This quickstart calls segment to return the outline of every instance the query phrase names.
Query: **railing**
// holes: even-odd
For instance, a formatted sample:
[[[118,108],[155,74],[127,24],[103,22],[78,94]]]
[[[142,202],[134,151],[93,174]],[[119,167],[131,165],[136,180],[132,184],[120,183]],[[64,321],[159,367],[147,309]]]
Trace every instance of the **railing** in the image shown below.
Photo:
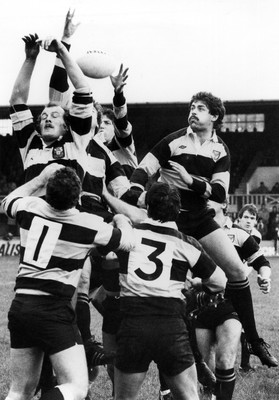
[[[279,194],[231,194],[233,195],[229,195],[230,211],[230,212],[234,212],[237,213],[243,206],[244,205],[248,203],[253,203],[259,209],[263,203],[266,205],[267,209],[271,211],[272,207],[275,205],[279,205]]]

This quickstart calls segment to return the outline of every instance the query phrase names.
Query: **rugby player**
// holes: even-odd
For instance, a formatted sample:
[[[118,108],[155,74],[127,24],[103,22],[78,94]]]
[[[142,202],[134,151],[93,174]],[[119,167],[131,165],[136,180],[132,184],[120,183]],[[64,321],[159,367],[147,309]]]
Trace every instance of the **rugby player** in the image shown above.
[[[83,342],[76,323],[75,313],[71,301],[77,287],[84,261],[89,250],[94,246],[102,246],[102,254],[118,249],[129,250],[134,246],[133,231],[129,220],[124,215],[115,215],[113,219],[114,226],[106,223],[98,216],[81,212],[76,207],[81,191],[81,183],[74,169],[51,164],[37,177],[15,190],[2,201],[4,211],[11,217],[16,219],[20,227],[21,247],[19,265],[15,288],[16,293],[8,314],[11,343],[11,363],[12,381],[6,400],[30,399],[34,394],[39,380],[44,354],[49,355],[58,384],[48,392],[43,393],[41,400],[81,400],[86,397],[88,389],[88,373]],[[46,200],[33,195],[46,185]]]
[[[120,263],[120,307],[122,318],[119,331],[117,333],[117,345],[115,365],[115,399],[135,399],[148,369],[150,362],[154,360],[176,399],[198,399],[196,369],[185,322],[185,306],[181,291],[184,287],[188,269],[198,275],[209,292],[218,292],[224,284],[224,274],[207,255],[197,241],[180,233],[175,222],[181,208],[179,192],[174,186],[164,183],[154,183],[147,192],[146,200],[147,208],[147,219],[145,210],[130,206],[104,191],[104,198],[114,210],[132,216],[137,245],[130,253],[127,258],[123,252],[117,252]]]
[[[208,253],[227,275],[227,292],[231,297],[234,307],[238,314],[254,354],[258,356],[262,362],[268,365],[274,363],[267,349],[265,343],[259,336],[256,327],[251,293],[248,279],[243,268],[242,262],[230,240],[214,219],[214,210],[207,208],[207,199],[221,203],[226,199],[228,193],[230,174],[230,156],[228,148],[224,142],[217,136],[216,131],[221,125],[225,112],[225,107],[220,99],[207,92],[199,92],[191,98],[188,119],[189,127],[181,129],[164,137],[143,159],[131,178],[131,189],[138,193],[133,200],[133,204],[137,204],[139,195],[143,193],[149,178],[153,176],[159,171],[159,181],[174,184],[179,188],[181,199],[181,208],[177,221],[178,229],[182,232],[197,238]]]

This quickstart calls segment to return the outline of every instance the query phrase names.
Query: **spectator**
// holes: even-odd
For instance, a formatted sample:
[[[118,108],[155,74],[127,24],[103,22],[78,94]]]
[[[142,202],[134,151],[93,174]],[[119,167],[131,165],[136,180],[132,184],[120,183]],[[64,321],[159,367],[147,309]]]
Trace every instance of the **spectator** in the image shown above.
[[[269,215],[269,211],[264,201],[261,205],[261,206],[258,211],[258,218],[261,219],[264,226],[263,231],[266,233],[262,236],[263,240],[266,240],[267,238],[268,227]]]
[[[278,255],[277,248],[278,241],[279,223],[279,213],[276,213],[274,218],[272,219],[270,227],[271,238],[274,242],[274,254],[277,255]]]
[[[251,192],[251,193],[264,194],[269,193],[269,189],[267,187],[264,183],[265,182],[260,182],[260,186],[252,191]]]
[[[279,182],[276,182],[272,188],[270,192],[270,193],[275,194],[279,194]]]
[[[266,238],[267,231],[267,227],[266,222],[265,224],[262,218],[263,217],[260,217],[259,219],[258,217],[258,221],[256,227],[256,228],[260,233],[262,235],[262,239],[265,240]]]
[[[277,206],[275,204],[272,208],[272,210],[269,215],[268,226],[268,230],[267,237],[268,235],[268,240],[271,240],[273,237],[273,231],[272,233],[273,227],[273,223],[275,219],[276,215],[278,212]]]

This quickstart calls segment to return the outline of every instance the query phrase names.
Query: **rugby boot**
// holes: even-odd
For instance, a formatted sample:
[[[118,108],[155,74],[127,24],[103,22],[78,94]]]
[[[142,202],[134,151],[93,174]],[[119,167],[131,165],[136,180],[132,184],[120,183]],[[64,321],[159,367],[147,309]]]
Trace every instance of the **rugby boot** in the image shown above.
[[[267,365],[269,367],[276,367],[278,366],[278,362],[276,358],[272,355],[271,355],[269,351],[270,345],[265,342],[262,338],[259,338],[259,339],[248,344],[250,353],[258,357],[261,361],[263,365]]]

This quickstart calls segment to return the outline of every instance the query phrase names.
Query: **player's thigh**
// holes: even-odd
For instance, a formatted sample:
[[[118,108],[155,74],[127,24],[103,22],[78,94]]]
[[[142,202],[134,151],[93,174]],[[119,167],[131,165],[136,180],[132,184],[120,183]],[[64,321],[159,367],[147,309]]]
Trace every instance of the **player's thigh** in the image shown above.
[[[115,396],[115,400],[135,400],[146,375],[146,372],[130,373],[126,373],[120,370],[115,367],[114,370],[114,374]]]
[[[216,341],[215,332],[212,330],[208,329],[196,328],[195,330],[197,343],[199,351],[200,351],[206,363],[208,363],[211,358],[211,354],[214,350]]]
[[[84,293],[88,295],[89,291],[90,284],[91,268],[91,262],[90,257],[87,257],[85,260],[82,270],[79,282],[77,291],[79,292],[77,293]]]
[[[240,280],[245,279],[246,275],[243,269],[242,262],[236,250],[231,241],[225,232],[220,228],[210,233],[199,240],[207,252],[213,259],[225,272],[228,279],[233,280]],[[222,244],[220,247],[220,242]]]
[[[43,353],[40,349],[36,347],[30,348],[11,348],[10,353],[11,377],[10,397],[15,399],[24,397],[24,394],[28,395],[28,393],[34,393],[34,392],[39,381],[43,358]],[[19,397],[15,394],[22,395],[23,397]]]
[[[170,388],[173,395],[176,400],[198,400],[199,398],[197,390],[197,375],[194,363],[192,366],[186,369],[179,374],[174,376],[168,376],[164,374],[163,375]]]
[[[78,344],[67,349],[51,355],[50,358],[57,378],[58,384],[62,384],[69,383],[77,386],[83,388],[88,386],[88,373],[85,354],[84,347],[83,345],[78,345]]]
[[[219,368],[226,369],[233,368],[236,358],[241,334],[242,326],[239,320],[233,318],[225,321],[220,325],[216,329],[216,337],[217,341],[216,354],[216,366]]]

